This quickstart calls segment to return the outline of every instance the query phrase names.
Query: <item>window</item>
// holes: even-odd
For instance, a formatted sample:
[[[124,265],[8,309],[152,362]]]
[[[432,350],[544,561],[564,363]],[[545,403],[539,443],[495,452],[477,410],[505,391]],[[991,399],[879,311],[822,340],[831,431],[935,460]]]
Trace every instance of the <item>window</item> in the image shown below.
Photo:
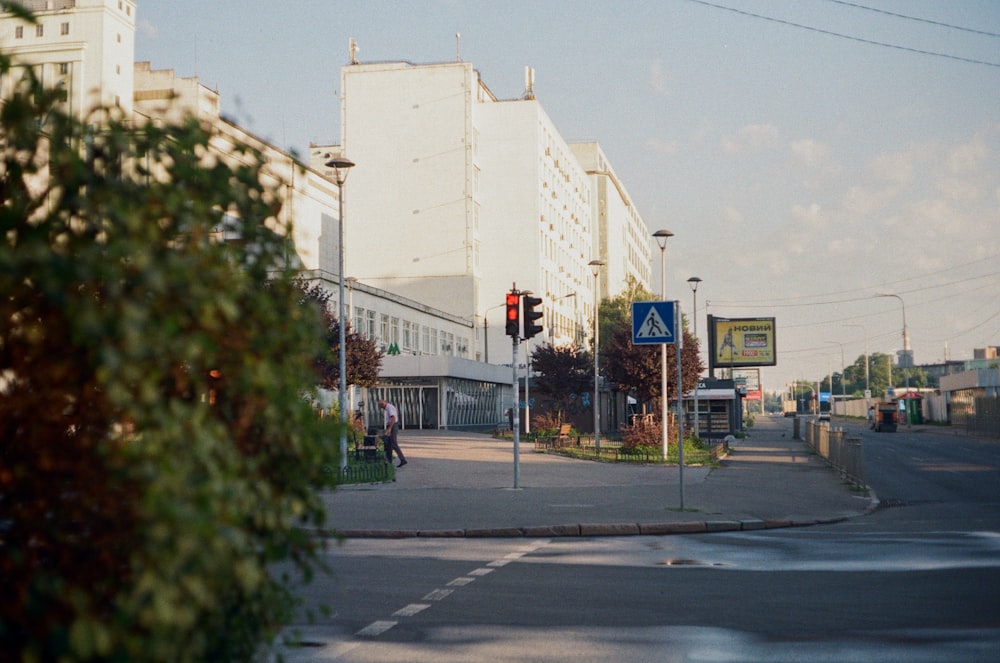
[[[58,70],[60,75],[67,75],[69,72],[69,63],[59,63]]]
[[[44,35],[44,27],[41,23],[36,26],[36,36],[39,37],[43,37]]]
[[[355,331],[363,336],[365,335],[365,310],[360,307],[354,307],[354,316],[353,327]]]
[[[70,30],[70,26],[69,22],[62,22],[60,28],[60,34],[66,36],[64,35],[68,35]]]
[[[407,350],[410,350],[414,349],[413,340],[413,326],[411,322],[407,320],[404,320],[402,329],[403,333],[402,340],[402,347]]]
[[[24,30],[23,26],[16,26],[15,31],[15,38],[18,39],[22,39],[24,34]]]

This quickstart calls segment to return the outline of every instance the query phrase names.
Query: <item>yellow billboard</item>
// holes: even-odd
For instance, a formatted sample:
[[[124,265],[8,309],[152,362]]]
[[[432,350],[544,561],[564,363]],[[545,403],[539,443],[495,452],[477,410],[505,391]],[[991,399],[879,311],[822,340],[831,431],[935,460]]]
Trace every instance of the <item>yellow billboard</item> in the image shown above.
[[[709,368],[727,367],[776,366],[776,338],[774,318],[749,318],[731,319],[709,316],[709,340],[711,351],[709,358]]]

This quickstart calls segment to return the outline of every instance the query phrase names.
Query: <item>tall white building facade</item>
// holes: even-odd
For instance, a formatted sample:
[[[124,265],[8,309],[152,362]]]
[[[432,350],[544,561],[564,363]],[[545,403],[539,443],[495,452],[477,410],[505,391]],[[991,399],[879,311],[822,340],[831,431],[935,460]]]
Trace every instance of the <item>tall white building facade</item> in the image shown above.
[[[342,193],[324,168],[309,168],[292,156],[220,116],[220,94],[202,85],[196,77],[177,77],[172,69],[153,69],[148,62],[134,63],[136,3],[130,0],[41,0],[23,3],[36,14],[37,27],[0,8],[0,47],[14,59],[14,71],[0,79],[0,101],[29,68],[47,85],[64,89],[68,112],[97,124],[107,119],[90,113],[94,108],[111,108],[127,120],[175,123],[194,115],[211,134],[210,146],[218,157],[229,158],[236,145],[250,145],[265,157],[260,177],[281,183],[283,202],[280,218],[267,221],[276,231],[290,222],[295,250],[287,258],[305,277],[332,292],[332,306],[339,308],[337,297],[340,281],[345,281],[345,314],[359,332],[377,341],[382,348],[401,355],[384,357],[380,386],[363,392],[352,389],[351,408],[364,400],[370,424],[382,421],[376,402],[382,397],[397,404],[405,428],[495,427],[511,401],[510,371],[471,360],[475,322],[363,282],[339,268],[339,199]],[[239,240],[224,220],[217,229],[220,240]]]
[[[510,343],[504,334],[503,295],[514,286],[543,299],[545,340],[559,344],[589,337],[594,298],[594,278],[589,263],[602,260],[599,296],[619,294],[630,277],[649,288],[649,233],[597,143],[569,145],[531,92],[529,77],[523,98],[500,100],[487,88],[470,62],[417,65],[393,62],[349,65],[342,68],[342,152],[356,162],[347,196],[349,271],[362,280],[477,322],[476,358],[493,363],[510,363]]]
[[[38,23],[32,25],[12,18],[9,12],[0,11],[0,46],[8,52],[17,52],[17,65],[31,67],[46,86],[63,88],[69,112],[84,119],[94,108],[120,108],[126,118],[132,113],[132,102],[136,4],[135,0],[21,0],[21,5],[34,13]],[[6,96],[14,81],[9,79],[0,82],[0,96]],[[20,75],[16,67],[11,76]]]

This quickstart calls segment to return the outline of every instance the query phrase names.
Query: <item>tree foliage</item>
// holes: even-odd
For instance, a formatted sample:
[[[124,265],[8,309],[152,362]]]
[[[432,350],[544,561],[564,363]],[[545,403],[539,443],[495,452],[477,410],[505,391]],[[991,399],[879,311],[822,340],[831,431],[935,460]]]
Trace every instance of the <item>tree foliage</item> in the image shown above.
[[[318,283],[307,284],[301,282],[304,296],[304,303],[310,303],[316,306],[322,316],[325,329],[323,349],[314,361],[319,377],[319,385],[324,388],[334,390],[339,388],[340,370],[340,322],[334,314],[330,305],[331,293]],[[376,386],[381,368],[383,355],[376,341],[365,337],[355,331],[349,323],[345,330],[345,343],[347,350],[345,361],[347,371],[346,384],[370,388]]]
[[[316,542],[298,526],[322,524],[325,510],[316,490],[333,482],[321,468],[336,461],[321,441],[335,437],[300,396],[316,383],[312,362],[322,349],[323,321],[307,306],[281,258],[289,252],[287,228],[277,227],[280,188],[262,183],[262,156],[239,146],[229,160],[213,157],[208,135],[192,119],[182,126],[132,125],[131,118],[106,120],[94,129],[63,112],[60,93],[43,89],[29,69],[16,69],[0,54],[0,75],[21,81],[0,109],[0,568],[5,597],[0,604],[0,649],[7,660],[41,661],[138,660],[186,661],[245,660],[290,617],[294,601],[287,587],[267,571],[272,563],[289,559],[308,575],[316,560]],[[218,241],[217,228],[224,222],[242,238],[237,244]]]
[[[904,369],[893,363],[892,355],[877,352],[869,354],[868,384],[874,398],[881,398],[890,386],[901,390],[908,382],[911,388],[921,388],[930,386],[931,382],[926,371],[918,367]],[[861,354],[852,364],[845,367],[843,374],[835,372],[832,377],[834,395],[842,393],[862,398],[866,386],[865,371],[865,355]],[[823,391],[829,390],[830,376],[828,373],[818,381]]]
[[[565,414],[577,412],[585,409],[583,397],[593,384],[593,364],[592,357],[577,345],[557,346],[543,344],[535,347],[532,353],[532,365],[536,374],[533,383],[534,391],[550,400],[556,416],[561,423]]]
[[[661,350],[659,345],[632,345],[631,302],[643,300],[632,297],[652,297],[647,293],[633,284],[625,293],[602,303],[600,313],[603,321],[605,316],[614,323],[608,330],[609,337],[601,339],[600,367],[605,379],[622,391],[632,394],[639,402],[644,403],[660,397],[662,386],[662,371]],[[679,325],[683,330],[683,349],[681,355],[681,369],[682,391],[693,390],[704,368],[700,355],[697,341],[683,322]],[[676,344],[667,345],[667,398],[677,399]],[[606,327],[601,323],[602,333]]]

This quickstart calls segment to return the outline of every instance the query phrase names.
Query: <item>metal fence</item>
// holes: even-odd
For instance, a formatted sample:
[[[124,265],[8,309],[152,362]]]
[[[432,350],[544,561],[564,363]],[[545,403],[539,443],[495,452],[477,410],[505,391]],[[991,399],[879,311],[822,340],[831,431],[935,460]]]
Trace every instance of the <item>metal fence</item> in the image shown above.
[[[824,423],[804,421],[805,442],[835,468],[839,470],[845,478],[859,486],[865,486],[862,452],[862,437],[849,437],[843,429],[832,428]]]
[[[1000,398],[994,397],[977,397],[974,401],[975,405],[973,414],[966,419],[966,426],[968,431],[993,436],[1000,437]]]

